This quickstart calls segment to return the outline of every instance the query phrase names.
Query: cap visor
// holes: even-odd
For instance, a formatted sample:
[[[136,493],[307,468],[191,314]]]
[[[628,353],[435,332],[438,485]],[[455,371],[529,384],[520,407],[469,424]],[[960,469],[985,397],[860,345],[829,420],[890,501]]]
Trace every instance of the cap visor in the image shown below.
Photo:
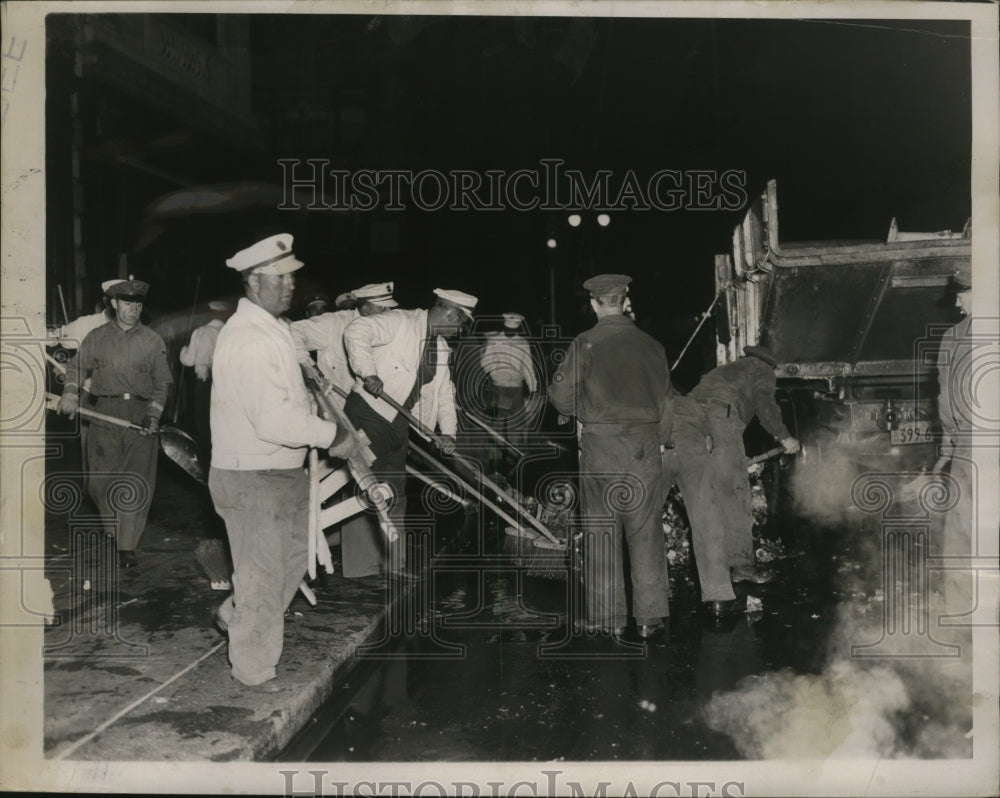
[[[289,257],[264,267],[255,269],[256,273],[269,275],[280,276],[294,272],[301,268],[306,264],[293,257]]]

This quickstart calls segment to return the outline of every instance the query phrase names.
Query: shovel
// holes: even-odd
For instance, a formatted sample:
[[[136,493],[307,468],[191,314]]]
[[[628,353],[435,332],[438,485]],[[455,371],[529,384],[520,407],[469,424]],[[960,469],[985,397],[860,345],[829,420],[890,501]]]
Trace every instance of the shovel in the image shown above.
[[[552,543],[560,547],[564,545],[543,525],[518,503],[508,500],[502,488],[482,474],[478,474],[479,479],[520,516]],[[428,428],[408,410],[383,392],[379,397],[407,419],[413,429],[427,440],[435,443],[440,447],[443,442],[442,437],[436,434]],[[456,454],[450,455],[474,474],[478,473],[478,469],[468,463],[466,459]]]
[[[198,459],[196,443],[188,434],[177,428],[169,425],[159,426],[158,437],[161,450],[174,462],[200,484],[206,485],[207,481],[204,468]],[[123,419],[85,408],[78,408],[77,412],[82,416],[98,420],[145,435],[149,433],[141,426]],[[56,410],[60,399],[56,394],[46,393],[46,409]]]

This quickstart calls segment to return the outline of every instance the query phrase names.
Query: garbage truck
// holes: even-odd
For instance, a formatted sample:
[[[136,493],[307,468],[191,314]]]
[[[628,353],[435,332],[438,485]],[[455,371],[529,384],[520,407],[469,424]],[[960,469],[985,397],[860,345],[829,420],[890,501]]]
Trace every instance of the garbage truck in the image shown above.
[[[717,363],[729,363],[742,355],[745,345],[765,345],[777,359],[778,400],[789,428],[803,443],[805,457],[798,458],[793,468],[842,476],[836,502],[850,501],[843,491],[843,480],[864,472],[920,471],[934,464],[938,436],[936,360],[941,335],[961,318],[954,302],[952,279],[963,260],[967,266],[971,257],[971,227],[968,221],[959,232],[910,233],[901,231],[893,218],[884,241],[782,241],[779,235],[777,185],[772,179],[733,231],[732,252],[715,256],[716,307],[714,311]],[[774,482],[790,483],[787,477],[769,480],[769,505],[782,493]]]

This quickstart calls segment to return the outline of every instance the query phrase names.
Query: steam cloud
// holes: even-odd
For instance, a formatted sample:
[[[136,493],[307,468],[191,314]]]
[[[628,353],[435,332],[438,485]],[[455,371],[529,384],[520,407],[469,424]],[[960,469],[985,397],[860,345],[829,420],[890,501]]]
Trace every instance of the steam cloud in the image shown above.
[[[961,584],[963,577],[943,579],[931,572],[928,581],[900,580],[897,571],[895,584],[884,584],[881,518],[876,514],[862,514],[851,503],[851,487],[859,472],[849,458],[824,455],[822,467],[797,468],[790,484],[797,514],[826,534],[840,535],[850,552],[838,569],[836,588],[841,599],[835,630],[829,639],[825,666],[819,674],[803,674],[785,670],[746,677],[733,691],[715,694],[703,710],[707,725],[730,736],[743,756],[751,759],[790,760],[853,757],[890,758],[966,758],[972,756],[972,650],[970,629],[938,627],[937,620],[942,614],[960,614],[970,609],[968,587]],[[894,610],[912,611],[921,607],[930,629],[910,628],[906,634],[886,634],[886,620]],[[852,646],[862,646],[882,640],[881,657],[852,657]],[[929,537],[961,536],[954,528],[945,530],[938,516]],[[926,656],[950,652],[954,657]]]

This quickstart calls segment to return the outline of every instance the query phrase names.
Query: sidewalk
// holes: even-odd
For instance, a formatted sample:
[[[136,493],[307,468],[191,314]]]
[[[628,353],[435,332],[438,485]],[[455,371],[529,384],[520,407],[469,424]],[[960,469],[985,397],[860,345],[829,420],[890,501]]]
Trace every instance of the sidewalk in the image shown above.
[[[138,568],[118,570],[113,545],[82,516],[50,516],[46,523],[50,558],[47,570],[54,591],[57,622],[45,632],[45,756],[86,760],[260,760],[276,757],[351,670],[360,645],[376,643],[387,611],[404,595],[377,576],[356,581],[325,574],[312,585],[318,604],[312,607],[299,592],[286,614],[284,648],[274,683],[283,689],[274,693],[252,692],[230,678],[225,636],[213,626],[214,611],[227,594],[213,589],[192,556],[198,538],[207,536],[215,521],[207,512],[201,487],[162,457],[151,517],[138,551]],[[71,465],[72,451],[53,465]],[[85,501],[76,513],[88,511]]]

